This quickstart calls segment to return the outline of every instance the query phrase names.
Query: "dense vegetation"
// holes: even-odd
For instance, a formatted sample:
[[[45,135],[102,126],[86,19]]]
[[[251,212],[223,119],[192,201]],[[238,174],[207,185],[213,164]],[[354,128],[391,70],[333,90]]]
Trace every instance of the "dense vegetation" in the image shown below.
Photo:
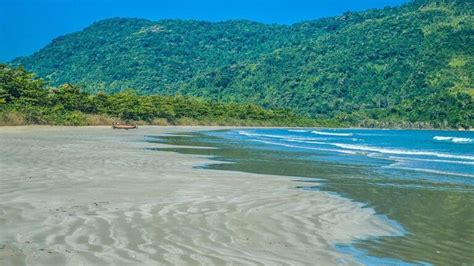
[[[14,68],[0,63],[0,125],[44,124],[63,125],[97,125],[110,124],[114,121],[164,125],[171,124],[198,125],[196,124],[215,125],[318,125],[315,121],[308,118],[296,115],[289,111],[282,109],[268,110],[254,104],[225,104],[197,98],[178,96],[162,96],[158,95],[146,96],[139,96],[132,90],[125,90],[119,93],[109,95],[104,93],[92,94],[82,91],[76,86],[66,83],[57,87],[50,87],[44,80],[35,78],[34,74],[28,72],[21,68]]]
[[[266,108],[291,108],[299,113],[321,119],[331,119],[357,126],[459,127],[474,128],[474,2],[470,0],[418,0],[399,7],[355,13],[347,13],[342,16],[298,23],[291,26],[269,25],[246,21],[231,21],[216,23],[193,21],[167,20],[156,22],[139,19],[111,19],[98,22],[79,32],[60,37],[32,56],[16,59],[13,64],[21,64],[57,85],[67,82],[79,84],[88,92],[117,92],[132,87],[141,95],[161,94],[197,96],[218,101],[260,104]]]
[[[175,86],[177,82],[188,80],[199,73],[238,62],[238,61],[257,58],[261,53],[269,52],[289,41],[287,37],[291,32],[288,26],[268,25],[247,21],[231,21],[216,23],[197,21],[163,20],[158,23],[142,19],[128,19],[117,18],[98,21],[82,31],[57,38],[49,45],[33,56],[16,60],[41,76],[52,81],[57,85],[67,82],[85,85],[87,90],[96,92],[103,90],[113,92],[132,87],[145,94],[164,92]]]

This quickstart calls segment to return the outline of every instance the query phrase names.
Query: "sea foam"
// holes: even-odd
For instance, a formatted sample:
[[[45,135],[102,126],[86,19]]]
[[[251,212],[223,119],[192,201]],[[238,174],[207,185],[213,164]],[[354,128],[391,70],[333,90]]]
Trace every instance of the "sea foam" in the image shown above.
[[[259,142],[261,143],[273,145],[286,147],[290,148],[305,149],[310,150],[325,151],[342,153],[347,154],[355,154],[357,153],[349,150],[331,149],[315,147],[300,146],[282,143],[269,141],[261,140],[257,139],[253,139],[250,141]]]
[[[383,153],[384,154],[410,155],[432,156],[442,158],[450,158],[470,160],[474,160],[474,156],[459,155],[443,153],[434,152],[428,151],[408,150],[398,149],[384,148],[372,146],[358,145],[338,143],[330,143],[330,144],[340,148],[363,151]]]
[[[443,141],[449,141],[455,143],[473,143],[474,141],[474,139],[468,138],[455,137],[447,136],[437,136],[433,137],[434,140]]]
[[[311,133],[319,135],[334,136],[351,136],[354,134],[350,133],[339,133],[329,132],[315,131],[311,131]]]
[[[249,137],[262,138],[270,138],[282,140],[301,140],[316,141],[327,140],[327,138],[314,138],[306,137],[290,136],[276,135],[268,134],[264,134],[252,133],[244,131],[238,131],[238,134],[241,135]]]

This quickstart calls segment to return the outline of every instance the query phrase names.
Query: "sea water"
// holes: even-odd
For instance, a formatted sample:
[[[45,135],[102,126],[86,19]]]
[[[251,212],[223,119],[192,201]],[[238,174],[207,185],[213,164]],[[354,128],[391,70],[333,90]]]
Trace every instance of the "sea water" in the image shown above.
[[[239,129],[223,131],[215,131],[198,134],[193,138],[172,137],[167,140],[176,144],[215,146],[218,150],[181,151],[215,156],[220,160],[226,160],[234,163],[210,165],[209,168],[315,178],[314,184],[310,181],[303,189],[328,191],[364,204],[378,213],[387,217],[387,221],[396,223],[400,225],[401,236],[361,240],[349,245],[336,245],[338,251],[350,253],[366,264],[390,264],[397,265],[406,263],[425,264],[474,264],[474,132],[463,131],[352,129],[281,129]]]
[[[380,171],[387,171],[387,169],[399,169],[426,173],[426,175],[417,175],[417,177],[431,178],[439,182],[457,182],[474,185],[474,132],[394,130],[362,130],[358,129],[338,130],[266,129],[259,129],[255,130],[246,130],[230,131],[221,135],[227,138],[266,144],[268,146],[260,148],[277,148],[289,150],[312,151],[314,155],[319,155],[317,160],[338,161],[343,160],[347,163],[375,163],[382,159],[386,160],[386,164],[382,165]]]

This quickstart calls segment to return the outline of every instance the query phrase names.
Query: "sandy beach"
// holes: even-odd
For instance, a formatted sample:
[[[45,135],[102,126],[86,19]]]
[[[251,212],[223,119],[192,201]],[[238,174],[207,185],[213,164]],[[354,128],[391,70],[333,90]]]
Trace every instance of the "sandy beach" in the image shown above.
[[[337,252],[334,247],[336,243],[349,243],[357,239],[397,234],[397,228],[393,227],[371,209],[339,196],[320,191],[307,191],[296,188],[302,178],[260,175],[236,172],[199,169],[193,167],[216,162],[203,157],[151,150],[166,145],[146,142],[144,136],[212,129],[207,127],[142,127],[137,130],[120,131],[105,127],[0,127],[0,265],[138,265],[175,264],[179,265],[270,264],[314,265],[357,264],[352,257]]]

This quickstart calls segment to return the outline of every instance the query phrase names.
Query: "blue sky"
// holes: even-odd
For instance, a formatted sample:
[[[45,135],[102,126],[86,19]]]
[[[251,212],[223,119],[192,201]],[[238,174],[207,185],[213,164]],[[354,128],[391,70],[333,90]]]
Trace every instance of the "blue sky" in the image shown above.
[[[16,57],[28,55],[42,48],[58,36],[80,30],[98,20],[113,17],[138,17],[153,20],[158,20],[168,18],[193,19],[216,21],[231,19],[247,19],[267,23],[290,24],[296,22],[323,17],[338,15],[346,11],[355,11],[399,5],[409,0],[249,0],[119,0],[0,0],[0,62],[8,61]]]

